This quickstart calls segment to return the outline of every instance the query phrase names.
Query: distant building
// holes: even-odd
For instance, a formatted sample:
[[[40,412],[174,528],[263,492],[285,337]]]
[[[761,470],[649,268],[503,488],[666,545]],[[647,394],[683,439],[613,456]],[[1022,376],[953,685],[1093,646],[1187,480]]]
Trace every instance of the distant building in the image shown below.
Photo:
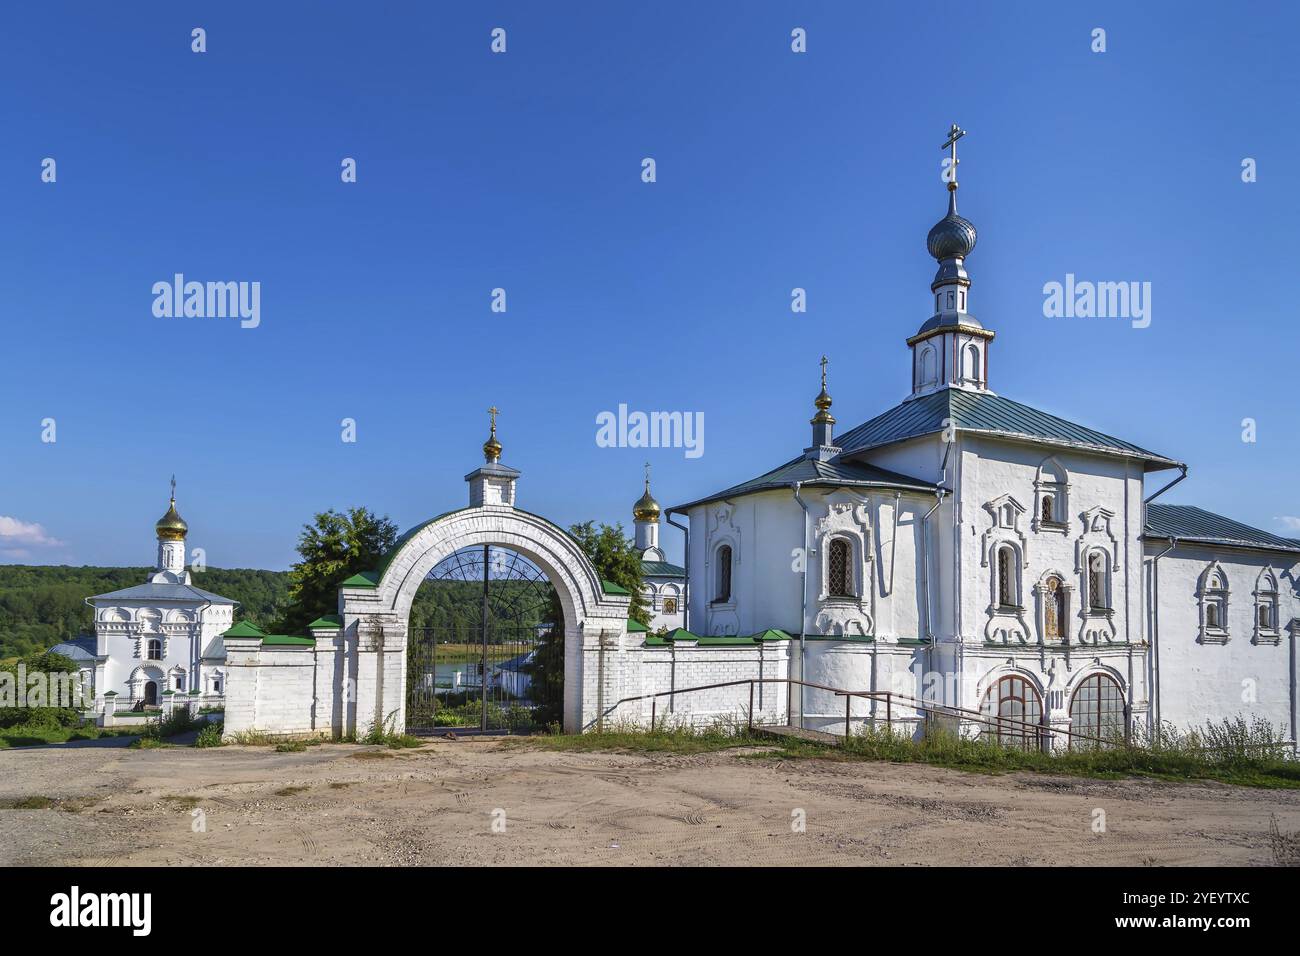
[[[194,586],[186,562],[186,524],[176,510],[174,494],[166,514],[155,524],[158,546],[156,566],[143,584],[87,598],[95,610],[93,665],[95,696],[101,709],[128,710],[159,706],[165,696],[186,695],[209,702],[223,698],[225,687],[225,651],[220,635],[231,627],[234,610],[238,602]]]
[[[661,627],[671,631],[683,626],[683,602],[686,573],[684,568],[667,562],[659,544],[658,532],[661,508],[650,492],[648,472],[643,495],[635,504],[633,510],[636,548],[640,551],[642,560],[642,595],[651,613],[650,631],[658,631]]]

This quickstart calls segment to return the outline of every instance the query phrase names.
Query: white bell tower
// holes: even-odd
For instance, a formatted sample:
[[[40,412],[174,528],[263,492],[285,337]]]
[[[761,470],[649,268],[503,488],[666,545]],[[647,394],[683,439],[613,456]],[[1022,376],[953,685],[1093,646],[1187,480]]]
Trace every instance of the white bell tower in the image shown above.
[[[927,238],[927,250],[940,264],[930,288],[934,297],[934,314],[908,342],[913,354],[912,396],[920,396],[949,387],[983,391],[988,389],[988,347],[995,334],[986,328],[969,312],[970,279],[963,262],[976,245],[977,235],[974,225],[957,213],[957,142],[966,132],[954,124],[942,148],[951,150],[948,187],[949,199],[948,213],[930,231]]]

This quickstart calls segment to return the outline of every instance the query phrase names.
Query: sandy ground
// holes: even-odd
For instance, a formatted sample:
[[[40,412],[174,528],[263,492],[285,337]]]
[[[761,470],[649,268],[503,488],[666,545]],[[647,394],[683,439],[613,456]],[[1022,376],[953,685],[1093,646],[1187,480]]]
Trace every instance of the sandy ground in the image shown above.
[[[342,864],[703,865],[1151,864],[1164,865],[1272,864],[1267,833],[1272,813],[1284,830],[1300,830],[1300,792],[1136,781],[1110,782],[1026,775],[993,777],[921,766],[755,758],[756,748],[693,756],[557,753],[490,740],[461,739],[401,752],[346,745],[325,745],[281,755],[264,746],[135,751],[116,746],[66,746],[0,751],[0,807],[31,796],[58,800],[50,809],[0,809],[0,865],[338,865]],[[1093,833],[1096,810],[1105,812],[1105,833]],[[201,810],[205,832],[194,832],[192,809]],[[792,826],[803,814],[805,832]]]

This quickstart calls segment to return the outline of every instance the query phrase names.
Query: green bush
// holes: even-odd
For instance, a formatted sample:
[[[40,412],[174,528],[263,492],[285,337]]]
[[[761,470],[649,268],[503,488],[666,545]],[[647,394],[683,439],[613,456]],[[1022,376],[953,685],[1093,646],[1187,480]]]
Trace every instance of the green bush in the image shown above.
[[[224,725],[222,721],[210,721],[200,729],[194,744],[195,748],[208,748],[222,746],[223,742]]]

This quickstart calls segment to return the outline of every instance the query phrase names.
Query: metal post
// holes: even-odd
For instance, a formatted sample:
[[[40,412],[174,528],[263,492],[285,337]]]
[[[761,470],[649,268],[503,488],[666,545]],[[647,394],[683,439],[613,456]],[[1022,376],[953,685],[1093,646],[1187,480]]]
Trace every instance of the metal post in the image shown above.
[[[752,679],[749,683],[749,700],[748,723],[748,729],[752,734],[753,726],[754,700],[754,683]]]
[[[886,708],[887,728],[892,734],[892,692],[886,692]]]
[[[655,728],[657,705],[657,697],[652,699],[652,710],[650,730],[653,734]]]
[[[846,707],[845,720],[845,737],[847,742],[850,736],[850,712],[852,696],[848,694],[845,694]]]
[[[482,630],[481,700],[482,705],[481,730],[486,732],[488,728],[488,701],[487,697],[488,679],[487,663],[488,659],[489,586],[489,545],[483,545],[484,568],[483,575],[482,610],[481,616]]]

